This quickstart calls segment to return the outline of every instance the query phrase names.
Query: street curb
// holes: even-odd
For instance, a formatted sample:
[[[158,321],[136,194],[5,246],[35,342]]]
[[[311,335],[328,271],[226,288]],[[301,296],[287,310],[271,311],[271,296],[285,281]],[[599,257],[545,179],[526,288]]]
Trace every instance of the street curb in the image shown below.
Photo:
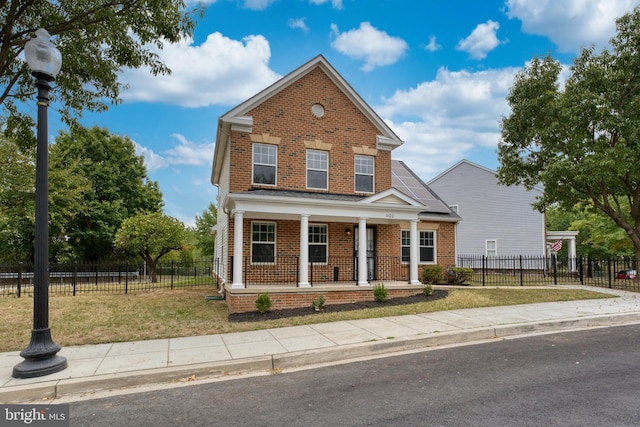
[[[70,395],[135,387],[136,386],[196,380],[257,372],[293,368],[354,360],[359,358],[382,355],[455,344],[461,344],[492,339],[502,339],[541,333],[557,333],[575,329],[612,326],[640,323],[640,313],[623,313],[598,316],[494,326],[458,331],[452,331],[407,337],[401,337],[333,347],[233,360],[127,372],[89,377],[61,380],[35,384],[5,387],[0,392],[0,404],[19,403],[27,401],[52,399]]]

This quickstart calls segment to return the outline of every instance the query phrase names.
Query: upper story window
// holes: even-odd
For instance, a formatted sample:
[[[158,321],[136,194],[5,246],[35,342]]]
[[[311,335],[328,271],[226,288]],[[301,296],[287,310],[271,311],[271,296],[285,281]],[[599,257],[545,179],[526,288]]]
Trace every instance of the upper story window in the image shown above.
[[[275,263],[275,223],[265,222],[252,222],[251,247],[251,263]]]
[[[489,257],[493,257],[497,256],[497,240],[486,240],[486,256]]]
[[[327,237],[327,225],[320,225],[315,224],[309,225],[308,232],[309,261],[315,263],[327,263],[327,248],[328,244]]]
[[[271,185],[276,185],[277,150],[277,146],[268,144],[254,143],[253,145],[252,184]]]
[[[306,150],[306,157],[307,179],[307,188],[327,190],[328,188],[328,152],[315,150]]]
[[[436,259],[435,231],[420,230],[419,232],[418,241],[419,246],[418,251],[418,263],[434,263]],[[410,262],[410,230],[402,230],[401,239],[401,246],[402,262],[406,263]]]
[[[355,191],[359,192],[374,193],[374,157],[371,156],[355,155]]]

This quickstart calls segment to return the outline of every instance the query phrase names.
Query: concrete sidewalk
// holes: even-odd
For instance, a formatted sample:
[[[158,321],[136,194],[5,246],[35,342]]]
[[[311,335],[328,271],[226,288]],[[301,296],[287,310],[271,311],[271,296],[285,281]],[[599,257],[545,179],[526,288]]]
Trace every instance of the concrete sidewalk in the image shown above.
[[[68,368],[61,372],[38,378],[16,379],[11,377],[14,366],[23,360],[17,352],[0,353],[0,403],[19,403],[97,391],[156,384],[300,367],[438,346],[501,338],[526,334],[633,323],[640,323],[640,294],[611,289],[579,287],[595,291],[613,294],[616,298],[456,310],[423,314],[298,326],[247,332],[132,342],[65,347],[58,353],[68,359]]]

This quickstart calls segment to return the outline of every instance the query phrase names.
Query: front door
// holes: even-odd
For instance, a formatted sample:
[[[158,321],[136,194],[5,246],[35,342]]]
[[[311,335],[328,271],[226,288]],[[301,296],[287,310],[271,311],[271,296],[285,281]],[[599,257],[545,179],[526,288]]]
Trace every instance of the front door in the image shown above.
[[[375,227],[366,227],[366,239],[367,275],[367,279],[369,282],[376,279],[375,272],[376,271],[375,264],[376,259],[375,246]],[[359,248],[358,231],[358,226],[356,226],[354,236],[354,257],[355,269],[354,267],[355,275],[354,280],[357,280],[358,276],[358,252]]]

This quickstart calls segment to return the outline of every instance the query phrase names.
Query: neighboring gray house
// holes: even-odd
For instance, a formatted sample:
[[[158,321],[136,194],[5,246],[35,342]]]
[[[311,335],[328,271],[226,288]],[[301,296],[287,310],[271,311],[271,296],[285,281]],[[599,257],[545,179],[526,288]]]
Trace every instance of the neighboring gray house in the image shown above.
[[[522,186],[505,186],[498,183],[496,172],[466,160],[462,160],[437,176],[426,184],[443,199],[463,220],[457,224],[456,249],[458,255],[498,257],[523,255],[528,256],[545,256],[546,250],[545,216],[531,207],[536,197],[542,193],[542,189],[527,190]]]

